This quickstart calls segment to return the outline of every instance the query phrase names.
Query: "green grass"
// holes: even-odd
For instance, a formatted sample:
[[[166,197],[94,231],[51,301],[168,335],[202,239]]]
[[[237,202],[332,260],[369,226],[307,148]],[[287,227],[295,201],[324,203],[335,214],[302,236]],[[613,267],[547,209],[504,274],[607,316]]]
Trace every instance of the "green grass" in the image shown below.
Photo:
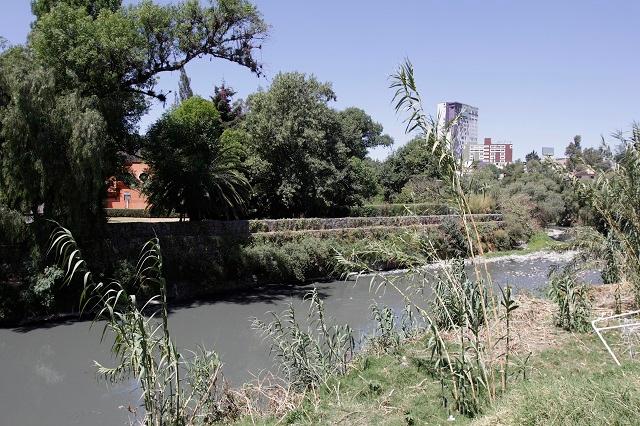
[[[545,351],[535,358],[532,379],[519,383],[500,399],[495,407],[484,416],[474,421],[475,425],[584,425],[626,425],[637,424],[640,417],[640,363],[628,362],[617,368],[600,343],[594,335],[584,335],[558,349]]]
[[[308,399],[295,410],[289,413],[280,424],[363,424],[372,425],[445,424],[502,425],[581,425],[637,424],[640,414],[640,363],[628,363],[621,368],[617,368],[594,335],[571,335],[563,346],[542,352],[532,356],[527,380],[518,380],[498,400],[494,407],[487,407],[481,416],[471,419],[453,413],[455,422],[446,421],[450,413],[442,406],[439,385],[425,370],[423,361],[427,356],[423,349],[424,342],[406,344],[396,355],[369,355],[360,357],[347,375],[333,381],[328,386],[332,389],[320,391],[318,400]],[[260,419],[259,424],[275,424],[278,419]],[[238,424],[252,424],[248,418]]]
[[[489,258],[500,257],[512,255],[523,255],[541,251],[547,251],[560,250],[566,247],[566,243],[553,240],[552,238],[547,235],[543,230],[534,234],[527,243],[525,248],[519,249],[500,251],[486,253],[485,257]]]

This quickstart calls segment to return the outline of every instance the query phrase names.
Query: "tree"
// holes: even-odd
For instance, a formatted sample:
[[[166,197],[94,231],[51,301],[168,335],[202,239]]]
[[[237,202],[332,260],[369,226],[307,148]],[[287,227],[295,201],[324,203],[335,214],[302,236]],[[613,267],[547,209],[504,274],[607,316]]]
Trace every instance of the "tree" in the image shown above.
[[[180,74],[178,88],[178,101],[181,102],[192,97],[194,95],[190,85],[190,79],[187,74],[183,66],[180,70]]]
[[[424,137],[420,136],[414,138],[387,158],[383,165],[383,169],[381,175],[381,182],[384,192],[384,196],[387,201],[393,201],[394,196],[400,193],[405,185],[412,179],[419,176],[430,180],[439,179],[440,175],[436,158],[431,153],[427,147],[427,143]]]
[[[343,142],[349,151],[349,155],[363,160],[366,156],[369,148],[380,146],[389,146],[393,144],[393,140],[389,135],[383,134],[383,128],[381,124],[374,122],[372,118],[363,110],[355,107],[350,107],[338,113],[342,129],[342,136]]]
[[[612,152],[609,146],[603,141],[598,148],[587,148],[583,150],[582,156],[584,162],[592,168],[597,171],[606,171],[610,170],[614,161]]]
[[[158,5],[148,1],[125,7],[117,0],[35,0],[32,4],[36,18],[26,46],[6,50],[0,57],[0,92],[3,99],[0,104],[0,191],[9,207],[27,212],[43,204],[45,215],[60,220],[76,231],[85,224],[90,231],[100,222],[105,181],[119,166],[119,152],[135,153],[141,144],[137,129],[140,117],[147,111],[152,99],[166,101],[166,94],[156,91],[157,75],[162,72],[179,70],[193,58],[205,56],[227,59],[260,74],[260,65],[252,55],[266,35],[266,26],[255,7],[243,0],[219,0],[206,7],[193,0],[174,5]]]
[[[535,150],[533,150],[533,151],[525,155],[525,162],[527,162],[527,163],[532,160],[540,161],[541,160],[539,156]]]
[[[329,106],[329,102],[335,100],[336,96],[329,83],[322,83],[314,77],[298,73],[277,74],[268,90],[251,95],[247,100],[248,110],[243,125],[251,136],[249,166],[254,191],[253,204],[259,213],[273,217],[326,215],[338,208],[361,203],[372,190],[366,181],[371,175],[370,165],[363,160],[368,148],[382,143],[388,144],[391,138],[381,135],[382,128],[361,110],[353,109],[337,112]]]
[[[237,217],[243,210],[250,192],[250,186],[242,171],[242,164],[245,154],[237,133],[224,133],[219,114],[212,102],[195,96],[184,101],[178,106],[162,116],[150,129],[144,142],[143,153],[150,167],[150,174],[144,190],[148,196],[152,211],[167,213],[174,211],[188,216],[191,221],[212,218],[222,218]]]
[[[572,171],[576,169],[576,167],[582,164],[582,150],[581,141],[582,139],[580,135],[576,135],[566,148],[565,153],[567,157],[567,168]]]
[[[222,122],[225,127],[231,127],[238,123],[238,121],[244,116],[243,105],[241,101],[237,101],[233,102],[232,99],[236,93],[233,88],[229,87],[223,82],[221,86],[214,86],[214,94],[212,97],[212,101],[219,112]]]

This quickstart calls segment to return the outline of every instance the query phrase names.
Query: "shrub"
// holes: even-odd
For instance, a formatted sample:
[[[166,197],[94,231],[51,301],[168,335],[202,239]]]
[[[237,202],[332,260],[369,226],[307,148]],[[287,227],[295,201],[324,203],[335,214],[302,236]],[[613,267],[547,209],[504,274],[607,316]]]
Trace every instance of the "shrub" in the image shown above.
[[[589,319],[591,312],[589,297],[589,287],[584,284],[580,284],[576,282],[574,277],[567,274],[556,273],[558,274],[552,274],[549,291],[549,295],[554,302],[556,302],[558,308],[555,317],[556,325],[568,331],[575,331],[584,332],[590,329]]]
[[[496,229],[493,234],[494,240],[494,249],[499,251],[510,250],[513,246],[513,242],[507,230],[501,229]]]
[[[143,209],[124,209],[110,208],[106,208],[105,213],[107,217],[126,217],[139,218],[166,217],[177,218],[181,216],[177,213],[172,213],[164,215],[152,214],[149,210]]]
[[[445,239],[445,243],[450,255],[454,257],[466,257],[469,251],[468,244],[463,227],[459,220],[448,218],[442,222],[441,226]]]
[[[56,288],[60,285],[64,275],[64,271],[56,266],[47,266],[43,272],[38,274],[33,280],[28,290],[28,295],[25,297],[34,313],[45,314],[51,313],[56,304],[55,296]]]
[[[355,206],[350,208],[349,216],[354,217],[396,216],[419,215],[445,215],[454,213],[453,209],[448,205],[443,203],[439,203],[399,204],[389,204],[371,205]]]
[[[479,194],[471,194],[467,199],[468,206],[472,214],[486,214],[496,212],[497,208],[497,203],[496,199],[489,195]]]
[[[486,294],[483,294],[483,285],[481,281],[470,281],[464,269],[464,261],[456,258],[451,264],[446,266],[446,271],[439,273],[433,286],[434,299],[431,304],[434,319],[438,328],[447,329],[464,326],[468,321],[478,328],[485,320],[484,314],[487,304]]]
[[[299,390],[314,388],[326,383],[329,377],[344,374],[347,370],[355,349],[355,342],[352,330],[349,325],[329,325],[325,313],[323,303],[315,288],[305,296],[310,301],[307,316],[303,322],[298,320],[293,306],[289,304],[288,308],[280,315],[273,313],[273,321],[266,323],[256,318],[252,320],[252,326],[271,341],[271,352],[277,359],[281,370],[292,385]]]
[[[538,228],[535,221],[532,216],[532,212],[533,206],[529,197],[525,195],[517,195],[513,197],[501,199],[501,210],[503,214],[503,221],[505,226],[505,230],[509,237],[510,242],[510,246],[514,247],[521,243],[528,241]]]
[[[242,264],[244,272],[255,276],[261,282],[273,283],[298,282],[304,282],[309,280],[333,276],[333,268],[335,252],[334,248],[340,244],[335,240],[326,240],[313,238],[304,238],[297,241],[289,241],[281,244],[275,243],[252,243],[242,249],[241,254]]]

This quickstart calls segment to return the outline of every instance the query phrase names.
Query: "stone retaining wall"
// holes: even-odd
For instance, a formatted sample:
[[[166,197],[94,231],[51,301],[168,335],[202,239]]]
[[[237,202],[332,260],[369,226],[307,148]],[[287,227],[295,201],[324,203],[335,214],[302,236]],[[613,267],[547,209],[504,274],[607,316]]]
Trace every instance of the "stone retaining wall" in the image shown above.
[[[379,227],[409,227],[431,225],[437,225],[448,220],[460,220],[458,215],[429,215],[427,216],[369,217],[319,218],[244,220],[221,221],[213,220],[194,222],[142,222],[110,223],[107,228],[110,240],[131,239],[159,237],[202,236],[229,236],[248,237],[253,233],[328,230]],[[498,222],[502,220],[502,214],[478,214],[473,216],[476,222]]]

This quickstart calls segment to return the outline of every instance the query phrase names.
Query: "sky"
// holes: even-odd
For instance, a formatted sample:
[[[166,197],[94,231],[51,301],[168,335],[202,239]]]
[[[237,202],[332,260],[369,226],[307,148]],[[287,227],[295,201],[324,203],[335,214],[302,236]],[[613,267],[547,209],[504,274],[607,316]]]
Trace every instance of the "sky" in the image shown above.
[[[396,114],[391,103],[392,92],[389,88],[389,76],[406,57],[412,61],[426,110],[435,115],[437,102],[459,101],[479,108],[479,143],[485,137],[513,143],[515,157],[523,158],[526,153],[550,145],[559,157],[575,134],[583,135],[583,146],[598,146],[603,135],[607,140],[616,130],[628,130],[632,122],[640,120],[640,56],[637,52],[640,41],[640,1],[601,0],[525,1],[496,0],[402,1],[346,0],[254,0],[270,27],[270,34],[258,56],[264,65],[265,76],[259,78],[240,66],[218,60],[199,59],[186,66],[195,94],[210,96],[214,86],[223,80],[243,97],[261,88],[267,88],[277,72],[298,71],[315,75],[319,80],[331,82],[338,98],[333,107],[340,109],[352,106],[363,108],[396,140],[393,148],[376,148],[369,154],[380,160],[411,139],[404,132],[403,117]],[[12,44],[24,43],[32,20],[29,0],[0,0],[0,34]],[[169,105],[155,103],[141,122],[141,131],[158,118]],[[160,87],[166,91],[177,89],[178,73],[166,73],[160,77]],[[155,0],[166,4],[170,0]]]

